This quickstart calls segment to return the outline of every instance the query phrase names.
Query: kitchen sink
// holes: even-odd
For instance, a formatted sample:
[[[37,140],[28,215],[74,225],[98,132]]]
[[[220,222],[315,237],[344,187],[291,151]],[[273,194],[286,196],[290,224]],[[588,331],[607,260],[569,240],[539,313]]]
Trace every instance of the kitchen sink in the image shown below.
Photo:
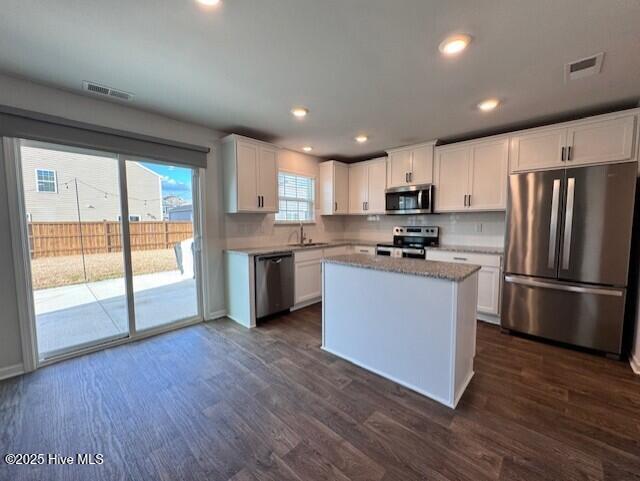
[[[330,243],[324,242],[311,242],[313,243],[296,244],[292,244],[292,246],[299,247],[315,247],[328,245]]]

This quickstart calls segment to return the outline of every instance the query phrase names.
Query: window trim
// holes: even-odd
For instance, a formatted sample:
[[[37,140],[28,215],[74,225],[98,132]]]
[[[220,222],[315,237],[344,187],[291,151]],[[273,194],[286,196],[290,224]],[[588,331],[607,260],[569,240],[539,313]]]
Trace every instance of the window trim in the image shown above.
[[[52,169],[40,168],[35,168],[36,191],[37,193],[56,194],[58,193],[58,183],[57,174],[56,170]],[[39,172],[49,172],[53,173],[53,181],[54,189],[53,191],[45,190],[40,190],[39,180],[38,175]],[[42,182],[48,182],[47,180]]]
[[[278,212],[276,212],[274,220],[274,225],[280,225],[284,226],[299,225],[302,223],[304,225],[312,225],[317,223],[316,217],[317,191],[317,176],[307,173],[288,169],[278,168],[277,174],[278,188]],[[279,177],[280,173],[309,178],[313,181],[313,201],[311,202],[312,206],[311,213],[312,211],[312,218],[308,220],[278,220],[277,215],[279,212],[280,200],[281,198],[279,194]],[[287,197],[281,199],[296,201],[300,200],[297,198],[293,198]]]

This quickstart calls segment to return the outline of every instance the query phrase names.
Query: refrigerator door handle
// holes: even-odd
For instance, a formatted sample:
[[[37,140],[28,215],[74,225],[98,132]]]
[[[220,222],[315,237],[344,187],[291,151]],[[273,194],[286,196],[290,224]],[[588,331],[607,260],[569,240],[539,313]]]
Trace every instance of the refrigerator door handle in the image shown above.
[[[555,267],[557,236],[560,189],[560,179],[554,179],[553,184],[551,211],[549,235],[548,263],[548,267],[552,269]]]
[[[571,245],[574,206],[575,188],[575,178],[572,177],[567,180],[567,195],[565,215],[565,223],[563,244],[562,263],[562,270],[568,270],[570,265]]]
[[[533,287],[545,288],[555,290],[563,291],[586,294],[603,295],[616,297],[620,297],[624,294],[622,290],[604,289],[552,283],[534,280],[517,276],[505,276],[505,282],[515,284]]]

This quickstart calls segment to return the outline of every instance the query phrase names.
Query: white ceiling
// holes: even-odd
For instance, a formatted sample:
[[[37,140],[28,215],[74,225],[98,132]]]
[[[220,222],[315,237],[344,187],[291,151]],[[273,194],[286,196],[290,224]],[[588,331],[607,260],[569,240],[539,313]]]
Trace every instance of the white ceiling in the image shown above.
[[[86,79],[136,94],[131,106],[206,125],[219,130],[252,134],[295,150],[310,143],[316,155],[358,157],[416,141],[463,136],[541,118],[640,99],[640,0],[227,0],[218,8],[206,10],[192,0],[31,0],[3,0],[0,19],[0,71],[79,92]],[[563,64],[602,51],[606,52],[602,75],[564,84]],[[457,59],[446,59],[439,56],[438,45],[446,35],[466,31],[475,37],[469,49]],[[499,111],[484,115],[475,109],[477,102],[492,95],[505,100]],[[309,107],[310,115],[301,122],[288,113],[294,104]],[[357,145],[352,138],[361,131],[371,136],[368,144]]]

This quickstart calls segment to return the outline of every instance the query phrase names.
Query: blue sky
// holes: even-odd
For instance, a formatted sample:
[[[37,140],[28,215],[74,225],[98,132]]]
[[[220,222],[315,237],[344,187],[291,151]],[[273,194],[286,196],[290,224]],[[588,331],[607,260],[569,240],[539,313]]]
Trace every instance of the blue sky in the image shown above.
[[[192,173],[191,169],[144,162],[143,165],[162,176],[162,197],[170,195],[175,195],[180,197],[189,202],[192,202]]]

